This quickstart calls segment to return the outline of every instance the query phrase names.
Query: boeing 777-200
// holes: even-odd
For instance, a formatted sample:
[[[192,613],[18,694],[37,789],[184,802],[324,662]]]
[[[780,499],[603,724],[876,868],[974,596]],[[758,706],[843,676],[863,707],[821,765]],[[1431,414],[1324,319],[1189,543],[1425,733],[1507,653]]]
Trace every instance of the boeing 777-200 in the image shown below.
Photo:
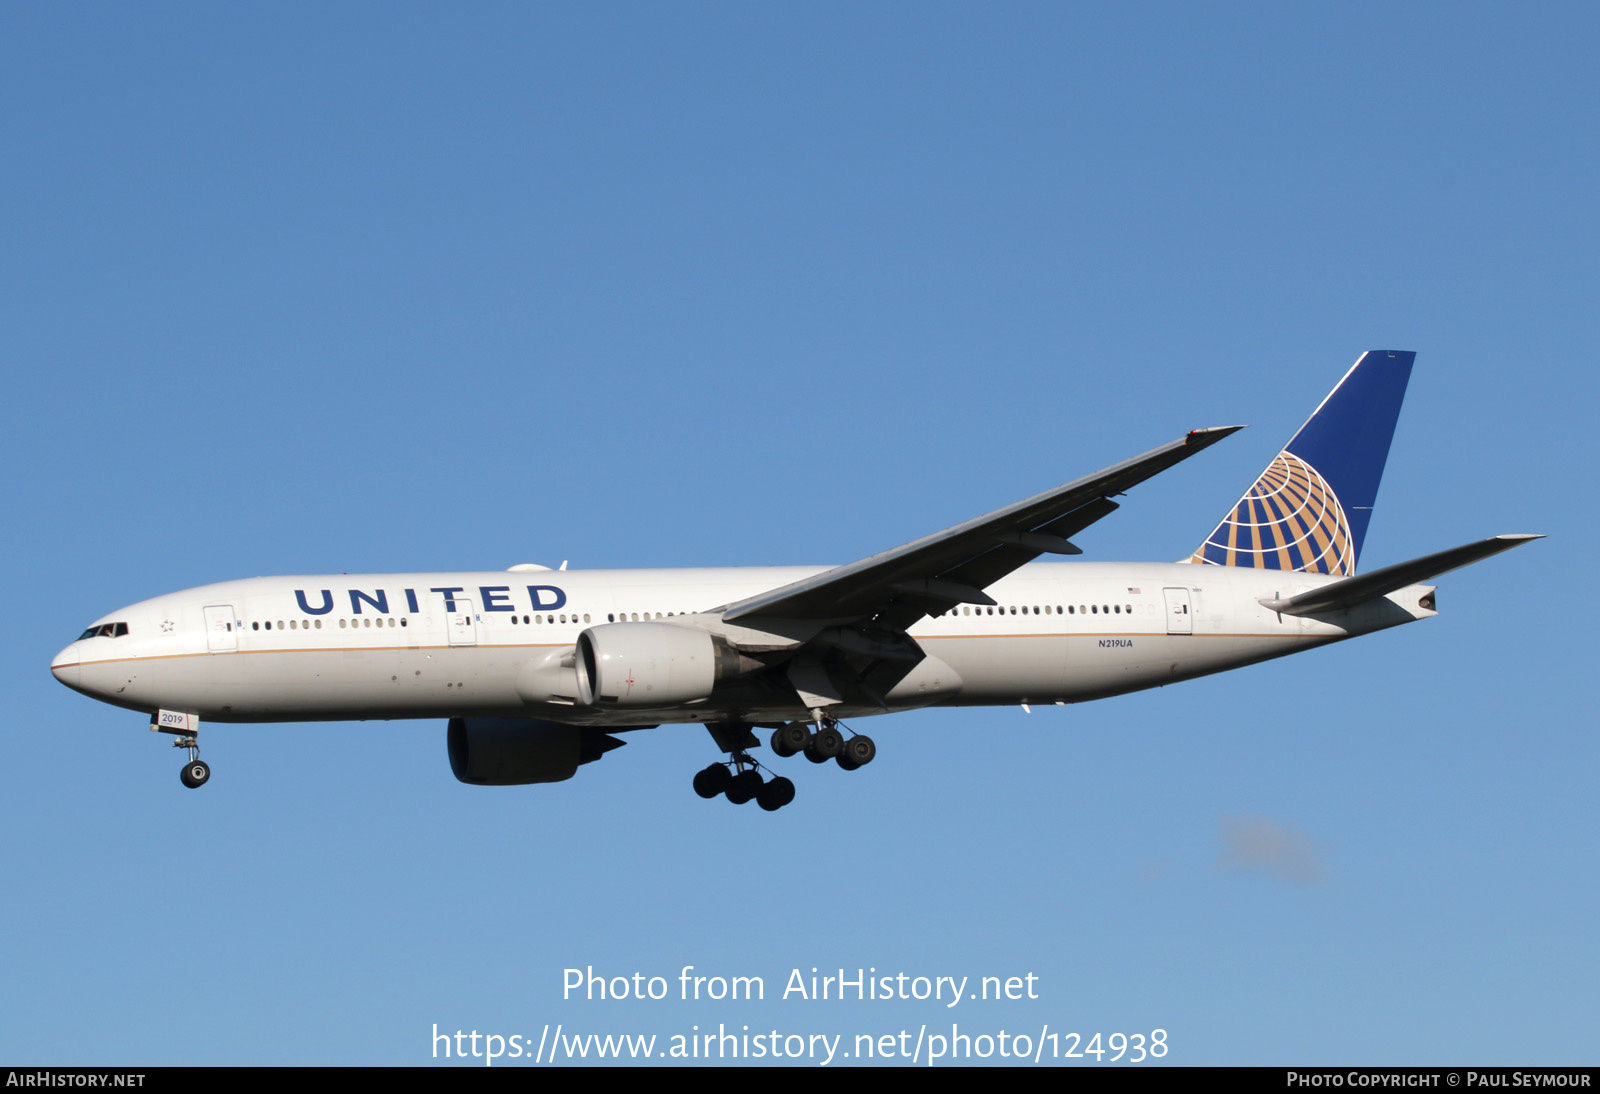
[[[1435,615],[1434,588],[1418,583],[1538,537],[1504,534],[1363,574],[1355,570],[1415,354],[1373,350],[1363,355],[1193,554],[1179,563],[1037,562],[1042,555],[1079,556],[1072,539],[1119,507],[1113,498],[1236,431],[1237,426],[1196,430],[1132,459],[956,526],[844,566],[580,571],[522,565],[505,572],[256,578],[204,586],[136,603],[97,620],[53,660],[52,671],[64,684],[99,700],[142,712],[190,753],[181,781],[195,788],[210,778],[196,741],[201,723],[446,718],[449,760],[456,777],[471,784],[512,785],[564,780],[625,742],[619,734],[667,723],[703,722],[725,758],[694,775],[696,792],[774,810],[794,800],[795,785],[750,757],[762,729],[775,753],[855,769],[874,761],[875,743],[840,720],[922,707],[1072,703],[1150,688],[1274,658]]]

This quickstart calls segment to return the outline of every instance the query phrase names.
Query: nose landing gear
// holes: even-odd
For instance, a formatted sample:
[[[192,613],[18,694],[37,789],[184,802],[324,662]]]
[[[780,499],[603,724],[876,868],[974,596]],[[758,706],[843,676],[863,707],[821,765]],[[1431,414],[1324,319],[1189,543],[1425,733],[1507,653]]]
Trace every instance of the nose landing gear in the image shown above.
[[[152,718],[149,729],[174,735],[173,747],[187,749],[188,760],[180,772],[180,779],[184,786],[193,789],[204,785],[210,778],[210,766],[199,758],[198,733],[198,717],[189,713],[160,710]]]

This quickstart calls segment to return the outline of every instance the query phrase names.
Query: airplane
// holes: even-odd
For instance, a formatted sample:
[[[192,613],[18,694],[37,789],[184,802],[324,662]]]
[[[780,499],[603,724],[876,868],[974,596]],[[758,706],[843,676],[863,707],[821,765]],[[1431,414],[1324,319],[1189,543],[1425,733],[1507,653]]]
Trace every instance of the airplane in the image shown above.
[[[1365,352],[1191,556],[1170,564],[1036,560],[1083,553],[1072,540],[1120,506],[1113,499],[1243,427],[1204,428],[1082,478],[890,550],[841,566],[580,571],[521,564],[502,572],[418,573],[257,578],[208,585],[139,602],[98,619],[52,660],[52,672],[63,684],[96,699],[143,713],[189,755],[180,780],[195,789],[211,777],[197,745],[200,724],[444,718],[451,771],[465,784],[514,785],[562,781],[626,742],[618,734],[673,723],[704,723],[723,758],[693,776],[697,794],[774,811],[794,801],[795,784],[750,756],[763,730],[774,754],[856,770],[874,761],[877,745],[843,720],[928,707],[1077,703],[1157,687],[1274,658],[1437,615],[1433,577],[1541,537],[1504,534],[1363,573],[1356,568],[1415,355],[1407,351]]]

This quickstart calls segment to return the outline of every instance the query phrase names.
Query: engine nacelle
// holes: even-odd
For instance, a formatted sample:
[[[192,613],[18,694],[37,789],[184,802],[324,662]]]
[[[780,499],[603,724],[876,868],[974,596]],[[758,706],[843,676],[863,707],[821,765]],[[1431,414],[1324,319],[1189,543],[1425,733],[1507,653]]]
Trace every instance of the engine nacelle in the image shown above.
[[[572,777],[580,765],[598,760],[605,752],[626,743],[597,729],[523,718],[451,718],[448,724],[447,743],[451,769],[459,781],[477,785],[515,785],[562,781]]]
[[[585,705],[620,708],[651,708],[709,699],[716,681],[763,666],[717,641],[710,633],[694,628],[659,622],[628,622],[598,625],[579,634],[575,667],[579,701]]]

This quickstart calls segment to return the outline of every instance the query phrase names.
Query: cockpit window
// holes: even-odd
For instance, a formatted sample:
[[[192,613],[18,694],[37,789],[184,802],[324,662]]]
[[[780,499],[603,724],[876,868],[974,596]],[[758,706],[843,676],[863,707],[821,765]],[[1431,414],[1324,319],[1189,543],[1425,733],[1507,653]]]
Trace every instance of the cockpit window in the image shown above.
[[[124,622],[116,622],[97,625],[89,628],[78,638],[81,640],[99,636],[104,637],[120,637],[128,635],[128,625]]]

